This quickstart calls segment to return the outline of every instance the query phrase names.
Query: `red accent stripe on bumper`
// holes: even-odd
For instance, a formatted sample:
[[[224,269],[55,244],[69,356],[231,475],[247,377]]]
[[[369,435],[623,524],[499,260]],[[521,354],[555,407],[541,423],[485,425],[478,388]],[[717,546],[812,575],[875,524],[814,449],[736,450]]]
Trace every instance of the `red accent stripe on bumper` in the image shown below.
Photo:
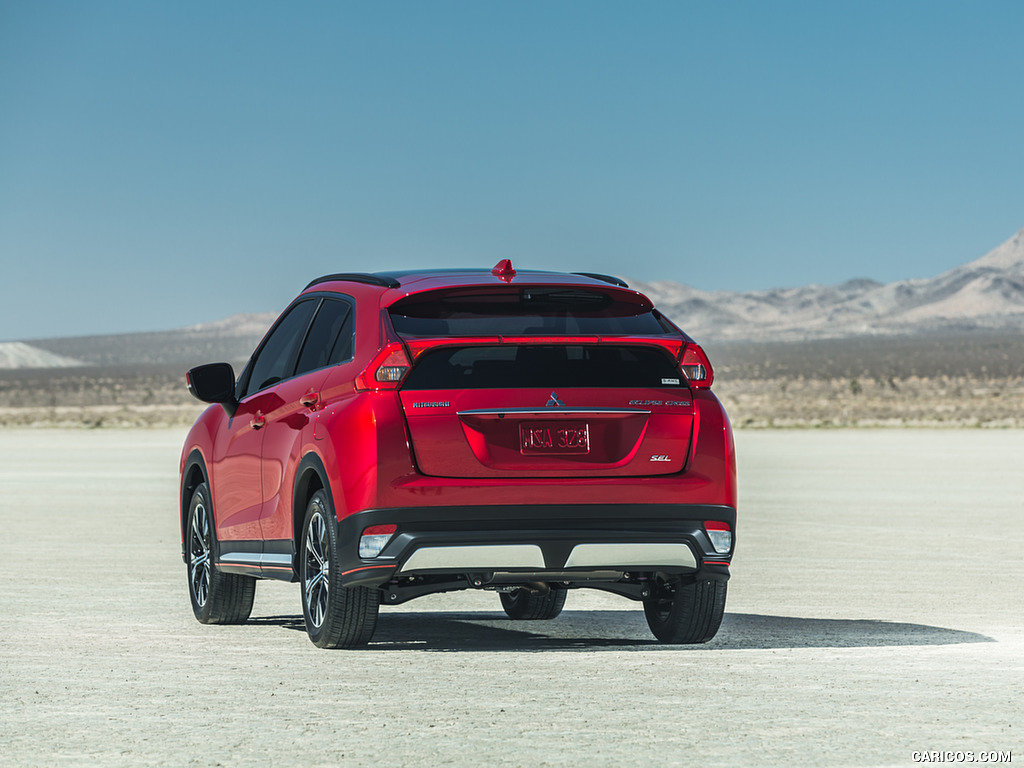
[[[367,566],[353,569],[343,572],[342,575],[349,575],[349,574],[361,571],[385,568],[393,568],[397,567],[397,564],[391,564],[389,565],[383,565]]]

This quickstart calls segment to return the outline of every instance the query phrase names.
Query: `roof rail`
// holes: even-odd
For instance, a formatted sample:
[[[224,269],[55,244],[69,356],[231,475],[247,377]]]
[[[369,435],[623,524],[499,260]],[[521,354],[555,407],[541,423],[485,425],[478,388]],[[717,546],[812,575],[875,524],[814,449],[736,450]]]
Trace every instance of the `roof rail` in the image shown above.
[[[588,277],[624,288],[629,288],[628,284],[624,281],[616,277],[598,273],[582,272],[576,272],[572,274]]]
[[[353,282],[366,284],[389,288],[396,288],[400,286],[399,281],[395,278],[390,276],[365,273],[340,273],[322,276],[311,281],[304,290],[307,290],[315,285],[327,282],[336,281]]]

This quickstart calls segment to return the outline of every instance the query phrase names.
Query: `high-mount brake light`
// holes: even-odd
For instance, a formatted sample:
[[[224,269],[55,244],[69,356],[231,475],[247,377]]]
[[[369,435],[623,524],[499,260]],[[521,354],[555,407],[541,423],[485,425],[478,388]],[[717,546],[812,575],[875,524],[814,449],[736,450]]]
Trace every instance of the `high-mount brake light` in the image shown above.
[[[712,544],[715,550],[718,554],[726,554],[731,550],[732,544],[732,532],[728,523],[721,521],[705,521],[705,529]]]
[[[396,389],[411,368],[411,363],[403,345],[399,342],[392,342],[381,350],[362,373],[355,379],[355,388],[359,391],[386,389]]]
[[[698,345],[691,343],[685,346],[680,362],[680,366],[691,387],[700,388],[710,388],[714,378],[714,373],[709,360],[703,349]]]
[[[375,525],[364,529],[360,537],[359,548],[359,556],[362,558],[372,558],[377,557],[397,530],[397,526],[393,524],[385,524],[381,525]]]

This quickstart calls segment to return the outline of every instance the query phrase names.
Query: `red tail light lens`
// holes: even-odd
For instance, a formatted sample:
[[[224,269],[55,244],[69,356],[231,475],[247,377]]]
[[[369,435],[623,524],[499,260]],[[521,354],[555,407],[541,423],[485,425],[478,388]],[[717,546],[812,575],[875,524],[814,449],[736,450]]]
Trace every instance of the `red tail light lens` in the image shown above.
[[[412,366],[403,345],[398,342],[392,342],[381,350],[362,373],[354,380],[357,391],[388,389],[397,389]]]
[[[714,373],[709,360],[703,349],[698,345],[690,343],[685,346],[680,361],[680,366],[691,387],[700,388],[710,388],[714,378]]]

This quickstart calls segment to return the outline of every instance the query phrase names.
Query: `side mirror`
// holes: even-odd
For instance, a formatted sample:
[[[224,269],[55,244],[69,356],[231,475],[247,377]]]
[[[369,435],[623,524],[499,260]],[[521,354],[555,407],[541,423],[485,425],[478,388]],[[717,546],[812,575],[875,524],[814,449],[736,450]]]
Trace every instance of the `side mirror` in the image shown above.
[[[186,382],[190,393],[199,400],[204,402],[221,404],[229,417],[233,417],[237,409],[238,402],[235,396],[235,376],[232,366],[227,363],[214,363],[194,367],[186,373]]]

